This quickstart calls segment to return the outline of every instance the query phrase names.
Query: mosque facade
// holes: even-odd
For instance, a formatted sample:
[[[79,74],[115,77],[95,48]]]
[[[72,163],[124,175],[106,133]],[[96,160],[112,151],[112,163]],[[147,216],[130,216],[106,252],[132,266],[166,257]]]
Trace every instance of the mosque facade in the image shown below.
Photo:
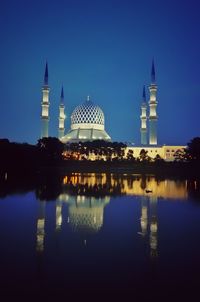
[[[58,137],[62,143],[71,143],[91,141],[98,140],[111,141],[111,136],[105,131],[105,117],[101,108],[91,100],[89,96],[87,98],[83,103],[75,107],[71,115],[71,127],[65,134],[65,121],[66,117],[65,113],[64,96],[64,91],[62,86],[61,92],[59,110],[59,118]],[[158,145],[157,132],[157,123],[158,119],[157,112],[157,87],[156,82],[154,61],[152,61],[151,76],[151,83],[149,86],[149,101],[147,104],[145,85],[143,89],[140,120],[141,120],[140,135],[141,138],[140,145],[136,146],[127,146],[125,150],[125,158],[127,153],[131,151],[134,157],[138,158],[142,149],[148,152],[148,156],[153,159],[158,156],[167,161],[172,161],[175,159],[174,155],[177,150],[182,150],[187,146],[182,146]],[[49,97],[50,88],[48,82],[48,66],[46,62],[44,78],[44,84],[42,88],[42,96],[41,133],[41,138],[49,136],[49,104],[50,106]],[[95,158],[91,156],[91,160],[95,160]]]

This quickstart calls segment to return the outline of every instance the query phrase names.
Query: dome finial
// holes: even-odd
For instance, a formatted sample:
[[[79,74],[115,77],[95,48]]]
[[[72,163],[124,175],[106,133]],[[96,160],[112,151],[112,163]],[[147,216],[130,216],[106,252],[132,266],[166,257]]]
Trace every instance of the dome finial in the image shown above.
[[[90,101],[90,96],[88,94],[87,99],[87,101]]]

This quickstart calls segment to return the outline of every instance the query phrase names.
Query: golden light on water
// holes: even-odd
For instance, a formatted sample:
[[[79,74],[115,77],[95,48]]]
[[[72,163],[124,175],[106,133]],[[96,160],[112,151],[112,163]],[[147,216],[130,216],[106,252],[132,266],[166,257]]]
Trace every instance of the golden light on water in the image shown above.
[[[195,180],[189,181],[185,180],[157,179],[152,175],[133,175],[129,174],[89,173],[71,173],[63,177],[61,182],[60,193],[57,197],[55,203],[55,230],[58,234],[63,228],[66,222],[68,224],[72,232],[79,233],[82,237],[83,242],[89,241],[88,235],[94,235],[102,229],[104,222],[104,215],[107,205],[110,203],[112,196],[133,196],[137,197],[129,200],[136,202],[140,201],[140,210],[137,235],[142,237],[142,240],[148,241],[149,255],[154,258],[158,256],[159,252],[159,217],[157,212],[158,204],[164,200],[179,201],[187,201],[190,190],[194,191],[199,190],[199,181]],[[37,232],[36,236],[37,240],[36,249],[39,252],[43,252],[45,248],[45,227],[46,223],[45,210],[45,203],[40,203],[40,206],[37,223]],[[66,212],[66,207],[69,210]]]
[[[187,188],[187,183],[185,180],[181,181],[169,180],[159,180],[155,179],[155,177],[150,175],[146,177],[142,177],[141,175],[123,175],[116,177],[116,175],[103,173],[99,174],[92,173],[88,174],[74,173],[74,174],[63,177],[63,185],[71,184],[74,185],[87,185],[88,188],[101,186],[108,189],[108,193],[112,193],[113,189],[120,185],[121,194],[142,196],[147,194],[155,197],[175,199],[187,199],[188,195]]]

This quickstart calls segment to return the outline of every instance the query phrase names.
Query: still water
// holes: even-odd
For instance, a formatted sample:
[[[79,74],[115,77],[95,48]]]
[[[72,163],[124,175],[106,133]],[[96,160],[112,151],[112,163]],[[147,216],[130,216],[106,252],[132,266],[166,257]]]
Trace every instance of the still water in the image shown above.
[[[102,174],[72,174],[68,175],[44,177],[37,181],[23,185],[18,180],[9,182],[9,175],[5,177],[0,189],[0,240],[1,244],[0,253],[0,296],[20,296],[24,295],[42,297],[56,297],[63,296],[70,301],[81,296],[83,301],[90,299],[95,301],[100,297],[106,298],[111,297],[127,296],[141,300],[182,301],[184,297],[192,298],[197,294],[200,278],[200,181],[196,179],[191,180],[183,179],[157,179],[153,176]]]

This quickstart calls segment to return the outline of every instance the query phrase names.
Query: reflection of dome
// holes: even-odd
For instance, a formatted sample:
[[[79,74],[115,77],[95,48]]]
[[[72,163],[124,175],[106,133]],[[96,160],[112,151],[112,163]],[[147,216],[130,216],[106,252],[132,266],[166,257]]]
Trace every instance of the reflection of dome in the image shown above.
[[[102,227],[103,221],[103,207],[101,208],[96,207],[94,208],[86,208],[82,207],[80,208],[73,206],[72,205],[69,209],[69,218],[70,224],[73,230],[77,232],[84,233],[93,233],[98,232],[98,230]]]
[[[110,199],[110,197],[106,196],[104,198],[100,198],[81,196],[77,195],[79,196],[70,196],[69,201],[68,199],[69,209],[69,223],[73,231],[84,234],[89,234],[98,232],[101,228],[103,224],[104,207],[109,203]]]
[[[74,142],[82,141],[103,140],[111,140],[110,136],[106,133],[104,124],[105,122],[104,118],[104,114],[100,107],[94,104],[88,97],[86,101],[82,104],[76,107],[72,113],[71,118],[71,130],[60,140],[64,143],[69,142],[67,141]]]

